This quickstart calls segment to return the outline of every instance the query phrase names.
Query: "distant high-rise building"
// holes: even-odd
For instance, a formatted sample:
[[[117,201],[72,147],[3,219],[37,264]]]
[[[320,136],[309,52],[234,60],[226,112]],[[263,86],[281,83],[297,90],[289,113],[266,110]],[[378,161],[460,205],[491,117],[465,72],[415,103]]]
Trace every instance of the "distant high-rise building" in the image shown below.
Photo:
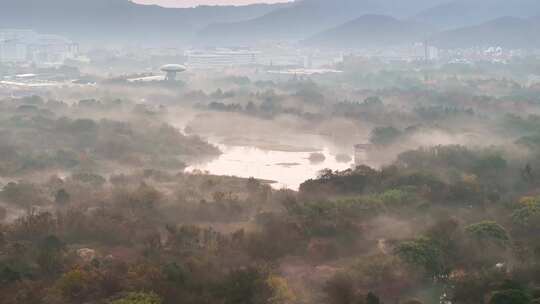
[[[27,46],[14,39],[6,39],[4,40],[0,40],[0,63],[13,62],[23,62],[27,60]]]
[[[64,63],[65,59],[73,58],[78,55],[79,50],[77,44],[64,37],[56,35],[42,35],[31,30],[8,29],[4,30],[0,30],[0,63],[22,63],[26,62],[44,65],[56,65]]]
[[[23,30],[11,29],[9,30],[0,30],[0,62],[6,63],[9,62],[13,62],[13,63],[26,61],[28,56],[28,42],[34,41],[37,35],[38,34],[31,30]]]
[[[78,45],[63,37],[55,35],[39,35],[34,43],[29,45],[29,52],[32,56],[31,60],[36,63],[51,64],[60,64],[71,58],[75,57],[79,51]]]
[[[439,59],[439,52],[438,48],[435,47],[428,44],[429,43],[423,42],[425,43],[417,43],[413,45],[412,52],[412,56],[414,60],[421,61],[434,61]]]

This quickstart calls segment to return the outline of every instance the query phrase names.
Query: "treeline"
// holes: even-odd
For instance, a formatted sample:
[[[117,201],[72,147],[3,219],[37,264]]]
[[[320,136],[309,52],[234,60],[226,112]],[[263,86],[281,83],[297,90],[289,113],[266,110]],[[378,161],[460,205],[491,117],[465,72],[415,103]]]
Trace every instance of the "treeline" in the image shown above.
[[[120,166],[144,166],[158,168],[181,169],[185,167],[185,163],[197,158],[219,155],[218,149],[195,136],[186,136],[178,130],[156,118],[157,113],[118,101],[107,103],[94,100],[84,100],[72,106],[60,102],[52,101],[46,102],[37,97],[18,100],[5,100],[0,102],[1,111],[0,120],[0,175],[5,176],[14,176],[40,170],[54,169],[67,170],[100,170],[107,161]],[[107,119],[109,112],[116,113],[120,120]]]
[[[146,170],[130,175],[121,174],[106,178],[93,174],[75,174],[66,178],[52,177],[44,183],[8,183],[0,193],[0,201],[5,203],[3,215],[16,219],[1,226],[0,257],[1,303],[177,303],[179,299],[187,303],[322,303],[343,304],[366,303],[430,303],[441,300],[456,303],[536,303],[538,296],[538,252],[540,245],[536,237],[540,231],[540,199],[536,193],[539,183],[534,164],[523,167],[496,151],[467,149],[459,146],[442,146],[403,153],[393,165],[378,170],[363,166],[342,172],[322,171],[319,178],[305,182],[298,193],[285,190],[277,191],[257,180],[194,174],[171,174],[164,171]],[[29,210],[14,218],[16,210]]]

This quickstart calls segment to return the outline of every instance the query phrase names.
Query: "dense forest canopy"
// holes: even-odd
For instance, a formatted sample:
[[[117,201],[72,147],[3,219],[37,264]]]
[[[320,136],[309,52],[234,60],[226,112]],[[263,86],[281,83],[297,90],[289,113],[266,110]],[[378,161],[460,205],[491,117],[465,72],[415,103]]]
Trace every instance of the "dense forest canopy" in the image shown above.
[[[0,220],[0,303],[179,303],[273,303],[278,304],[301,303],[355,304],[360,303],[535,303],[540,301],[540,243],[537,236],[540,231],[540,151],[537,88],[502,79],[455,79],[454,87],[417,85],[415,72],[410,72],[408,78],[395,77],[393,87],[336,90],[338,83],[368,83],[383,73],[395,75],[403,72],[389,71],[360,76],[350,71],[336,78],[280,81],[254,81],[247,77],[209,78],[215,89],[182,87],[175,98],[167,97],[161,106],[134,102],[115,85],[103,83],[120,96],[96,97],[69,102],[49,97],[6,98],[0,101]],[[222,151],[199,134],[236,135],[278,137],[291,132],[302,134],[315,132],[344,147],[365,140],[366,159],[347,170],[322,169],[317,176],[301,184],[298,191],[274,188],[264,180],[213,175],[207,172],[184,170],[194,163],[217,157]],[[175,123],[178,114],[191,116],[181,129]],[[312,162],[324,161],[324,154],[306,153]],[[449,73],[444,67],[438,73]]]
[[[538,31],[539,0],[413,0],[306,0],[281,4],[173,9],[139,4],[126,0],[0,0],[0,25],[36,29],[0,31],[0,304],[540,304],[540,59]],[[66,58],[47,58],[42,39],[69,49],[60,52]],[[178,45],[223,41],[227,48],[181,49]],[[27,43],[26,53],[12,62],[4,55]],[[443,50],[441,40],[457,46]],[[324,49],[325,44],[344,49]]]

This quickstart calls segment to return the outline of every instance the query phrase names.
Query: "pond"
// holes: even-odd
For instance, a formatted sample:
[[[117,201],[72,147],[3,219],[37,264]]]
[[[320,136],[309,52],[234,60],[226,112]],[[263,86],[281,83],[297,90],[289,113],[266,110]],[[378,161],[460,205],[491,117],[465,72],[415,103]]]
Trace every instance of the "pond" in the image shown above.
[[[328,148],[324,148],[319,151],[315,152],[319,157],[318,161],[310,160],[310,156],[313,152],[284,151],[267,149],[251,146],[238,146],[221,144],[217,144],[222,153],[219,157],[208,162],[191,166],[187,168],[188,173],[194,170],[206,171],[211,174],[233,176],[246,178],[253,177],[259,179],[273,181],[272,187],[276,189],[289,188],[287,189],[298,190],[300,184],[309,179],[315,178],[320,170],[327,168],[334,170],[344,170],[350,168],[353,164],[352,155],[349,155],[351,159],[335,159],[340,154],[332,154]],[[324,154],[324,159],[320,156]]]

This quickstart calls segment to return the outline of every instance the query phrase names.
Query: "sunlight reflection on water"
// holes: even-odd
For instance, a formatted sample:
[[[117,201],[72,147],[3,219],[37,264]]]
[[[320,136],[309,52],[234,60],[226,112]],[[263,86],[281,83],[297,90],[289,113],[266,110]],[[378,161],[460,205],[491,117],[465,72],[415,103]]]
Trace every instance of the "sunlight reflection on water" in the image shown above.
[[[354,162],[340,162],[336,161],[336,156],[330,153],[329,149],[325,148],[318,153],[324,154],[325,160],[316,164],[309,161],[310,152],[292,152],[265,150],[259,148],[246,146],[238,146],[218,145],[223,154],[211,161],[188,167],[186,171],[190,172],[194,170],[208,171],[210,174],[242,177],[245,178],[252,177],[260,179],[276,181],[271,186],[277,189],[286,188],[297,190],[303,181],[316,177],[320,170],[327,168],[334,170],[344,170],[350,168]]]

